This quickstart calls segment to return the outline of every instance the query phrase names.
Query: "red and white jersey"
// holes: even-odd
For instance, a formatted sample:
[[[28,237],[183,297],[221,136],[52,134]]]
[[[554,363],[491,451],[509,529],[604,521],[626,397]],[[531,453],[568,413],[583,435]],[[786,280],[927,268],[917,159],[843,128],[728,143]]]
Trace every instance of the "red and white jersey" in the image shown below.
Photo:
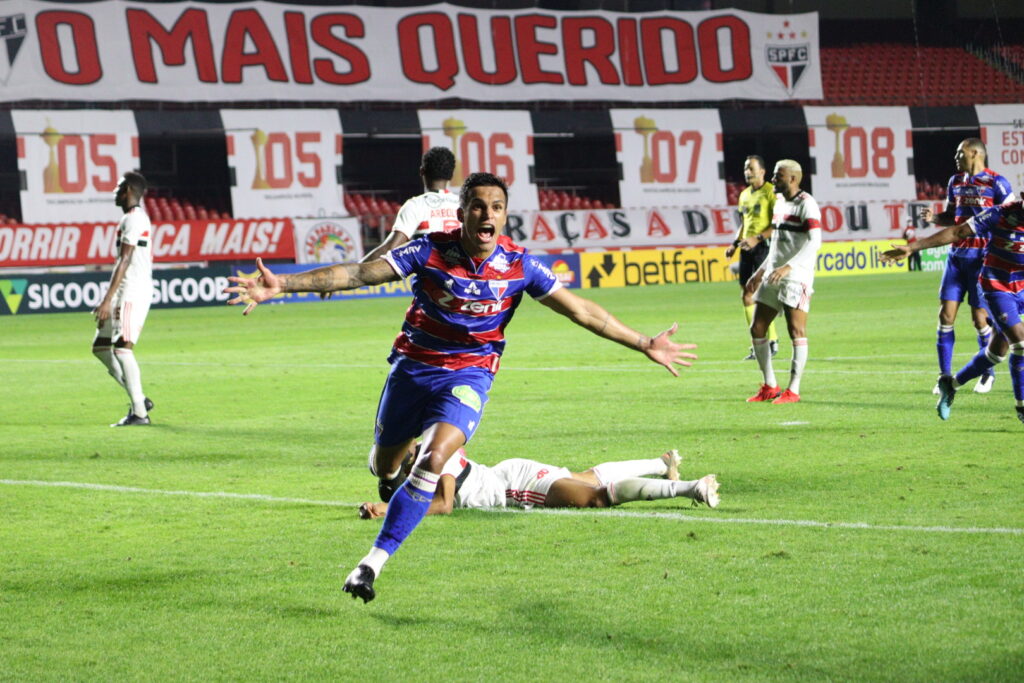
[[[819,207],[813,197],[805,191],[801,191],[791,199],[786,199],[782,193],[777,193],[772,223],[775,231],[772,237],[769,252],[763,265],[765,278],[774,270],[788,264],[792,269],[787,277],[809,284],[813,281],[817,254],[821,244],[821,215]]]
[[[457,482],[466,469],[469,468],[456,493],[454,503],[454,508],[485,508],[506,507],[506,484],[491,468],[468,459],[463,449],[459,449],[446,463],[441,474],[454,476]]]
[[[430,191],[407,200],[400,209],[392,229],[405,235],[410,239],[416,238],[428,233],[440,231],[449,232],[460,227],[457,212],[459,205],[459,194],[446,189]]]
[[[117,239],[115,247],[117,258],[115,269],[119,265],[121,245],[127,244],[135,246],[118,292],[119,296],[135,299],[151,297],[153,288],[152,273],[152,227],[149,217],[142,208],[137,206],[128,211],[121,219],[117,229]]]

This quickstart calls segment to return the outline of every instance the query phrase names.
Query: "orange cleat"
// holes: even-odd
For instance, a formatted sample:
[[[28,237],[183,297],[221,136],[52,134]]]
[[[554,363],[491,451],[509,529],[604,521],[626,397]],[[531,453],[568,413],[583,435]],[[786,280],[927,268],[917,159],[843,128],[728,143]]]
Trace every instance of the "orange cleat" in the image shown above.
[[[774,404],[782,404],[795,403],[800,401],[800,396],[797,394],[787,389],[777,398],[771,402]]]
[[[748,402],[761,402],[770,401],[779,397],[781,392],[778,386],[772,387],[765,384],[762,384],[757,394],[745,400]]]

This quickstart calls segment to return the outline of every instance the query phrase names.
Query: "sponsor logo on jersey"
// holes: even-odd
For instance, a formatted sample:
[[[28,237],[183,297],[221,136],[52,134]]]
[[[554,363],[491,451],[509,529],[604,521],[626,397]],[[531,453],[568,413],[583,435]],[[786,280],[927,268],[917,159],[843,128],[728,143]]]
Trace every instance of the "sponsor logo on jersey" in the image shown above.
[[[475,282],[471,281],[466,287],[465,290],[468,294],[479,295],[481,291]]]
[[[446,263],[453,264],[460,262],[461,256],[456,248],[452,247],[444,250],[440,253],[442,257]]]
[[[452,394],[463,404],[477,412],[481,411],[482,402],[479,396],[472,387],[465,385],[459,385],[452,388]]]
[[[554,261],[551,267],[551,270],[557,279],[564,285],[569,285],[575,281],[576,277],[576,273],[572,270],[570,265],[563,259],[559,259]]]
[[[491,268],[499,272],[507,272],[510,267],[507,258],[504,253],[498,253],[492,260],[490,264]]]

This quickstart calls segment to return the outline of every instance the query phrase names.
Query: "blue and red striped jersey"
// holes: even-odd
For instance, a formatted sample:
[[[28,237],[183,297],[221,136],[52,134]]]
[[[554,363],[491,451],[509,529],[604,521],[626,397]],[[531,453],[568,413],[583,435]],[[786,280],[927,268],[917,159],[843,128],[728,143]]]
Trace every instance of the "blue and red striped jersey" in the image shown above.
[[[544,264],[506,236],[499,236],[494,250],[482,263],[469,257],[460,244],[462,228],[452,232],[427,234],[391,251],[383,257],[401,277],[416,276],[412,284],[413,300],[407,312],[402,329],[394,343],[393,352],[422,363],[454,370],[472,366],[484,368],[495,374],[505,345],[504,332],[525,292],[535,299],[542,299],[561,287],[560,282]]]
[[[1002,291],[1018,293],[1024,290],[1024,209],[1020,200],[994,207],[973,218],[971,224],[975,235],[988,241],[979,278],[983,291]]]
[[[950,178],[947,189],[947,211],[953,211],[955,224],[960,224],[990,208],[1004,203],[1013,194],[1010,182],[1004,177],[987,168],[971,177],[965,172],[956,174]],[[951,246],[950,255],[968,259],[981,259],[985,244],[984,239],[980,237],[972,237],[954,242]]]

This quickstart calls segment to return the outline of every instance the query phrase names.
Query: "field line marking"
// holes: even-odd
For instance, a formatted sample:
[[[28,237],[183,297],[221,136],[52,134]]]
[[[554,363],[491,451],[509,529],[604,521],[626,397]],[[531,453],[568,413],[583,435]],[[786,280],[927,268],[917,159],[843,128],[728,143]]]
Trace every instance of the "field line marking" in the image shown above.
[[[483,511],[492,513],[523,514],[574,515],[646,519],[655,518],[682,521],[715,523],[853,530],[1012,535],[1024,535],[1024,528],[1004,528],[896,525],[883,525],[849,522],[824,522],[812,520],[762,519],[746,518],[718,518],[666,512],[645,512],[625,510],[549,509],[537,508],[528,511],[515,508],[496,508]],[[356,507],[357,503],[226,492],[209,492],[178,490],[167,490],[80,482],[0,479],[1,485],[70,488],[99,491],[207,498],[214,498],[337,507]]]

